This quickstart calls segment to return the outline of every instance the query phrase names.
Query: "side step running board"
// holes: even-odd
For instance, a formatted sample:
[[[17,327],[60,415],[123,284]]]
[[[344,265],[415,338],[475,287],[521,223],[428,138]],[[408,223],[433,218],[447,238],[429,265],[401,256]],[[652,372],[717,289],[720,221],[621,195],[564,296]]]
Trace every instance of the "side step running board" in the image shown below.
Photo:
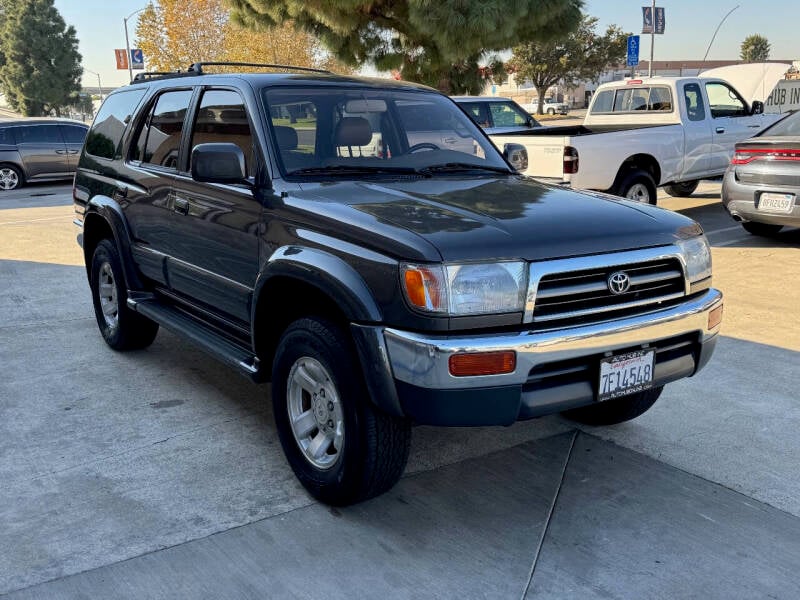
[[[129,308],[149,318],[169,330],[181,334],[197,345],[203,350],[225,363],[237,369],[244,375],[257,382],[263,381],[258,358],[248,349],[231,341],[200,322],[169,306],[161,303],[151,295],[139,295],[134,293],[126,300]]]

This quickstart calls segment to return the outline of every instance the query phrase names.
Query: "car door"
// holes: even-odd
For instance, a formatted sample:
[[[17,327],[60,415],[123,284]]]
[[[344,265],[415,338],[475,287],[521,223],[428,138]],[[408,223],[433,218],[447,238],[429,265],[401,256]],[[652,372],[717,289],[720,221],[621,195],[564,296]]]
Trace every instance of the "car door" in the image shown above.
[[[230,185],[202,183],[191,179],[191,163],[189,154],[185,170],[176,174],[171,203],[173,208],[171,229],[172,243],[167,265],[170,288],[183,298],[203,305],[210,310],[244,323],[250,321],[250,304],[258,270],[258,234],[262,208],[249,183]],[[187,151],[201,143],[234,143],[244,152],[247,176],[254,182],[256,162],[251,123],[245,101],[238,91],[231,89],[210,88],[202,90],[191,130]]]
[[[699,84],[694,82],[684,84],[682,88],[683,100],[682,107],[684,127],[684,157],[680,175],[682,180],[689,180],[703,176],[710,170],[710,157],[713,152],[713,137],[710,118],[706,103]]]
[[[34,180],[40,178],[54,178],[67,177],[71,174],[67,151],[67,147],[57,124],[53,123],[30,123],[18,127],[16,131],[17,147],[24,167],[26,180]]]
[[[751,115],[747,104],[733,87],[723,81],[707,81],[704,86],[709,106],[712,125],[712,148],[709,169],[714,172],[724,172],[728,165],[733,154],[736,142],[749,138],[757,132],[762,126],[762,115]]]
[[[530,129],[533,121],[531,116],[527,114],[520,108],[510,102],[489,102],[489,112],[491,119],[491,128],[487,130],[487,134],[502,134],[523,131]]]
[[[65,124],[61,123],[59,128],[66,145],[69,171],[74,171],[77,167],[78,158],[86,137],[88,130],[86,126],[75,124]]]
[[[125,181],[121,199],[131,230],[134,243],[132,249],[135,261],[145,276],[159,283],[167,284],[165,261],[173,253],[174,237],[172,229],[172,184],[177,172],[182,136],[193,94],[193,88],[163,91],[149,102],[136,124],[137,130],[129,151],[128,166],[124,175],[130,179]]]

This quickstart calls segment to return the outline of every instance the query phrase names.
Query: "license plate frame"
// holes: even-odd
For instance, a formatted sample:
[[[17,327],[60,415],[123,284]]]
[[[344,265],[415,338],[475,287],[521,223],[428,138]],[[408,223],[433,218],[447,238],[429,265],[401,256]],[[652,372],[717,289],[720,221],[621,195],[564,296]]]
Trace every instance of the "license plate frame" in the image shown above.
[[[795,201],[795,195],[786,193],[760,192],[757,210],[761,212],[774,213],[788,213],[792,211]]]
[[[639,392],[653,387],[656,349],[650,348],[638,350],[608,357],[601,360],[598,372],[598,401],[604,401]]]

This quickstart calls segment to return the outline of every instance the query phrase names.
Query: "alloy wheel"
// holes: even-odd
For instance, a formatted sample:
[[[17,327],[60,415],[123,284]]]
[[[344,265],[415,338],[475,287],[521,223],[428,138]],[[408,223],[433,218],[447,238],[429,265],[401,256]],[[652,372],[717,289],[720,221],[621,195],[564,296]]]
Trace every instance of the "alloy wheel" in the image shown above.
[[[117,292],[112,268],[109,262],[104,262],[101,266],[99,271],[98,286],[98,295],[103,316],[107,325],[112,329],[118,326],[119,310]]]

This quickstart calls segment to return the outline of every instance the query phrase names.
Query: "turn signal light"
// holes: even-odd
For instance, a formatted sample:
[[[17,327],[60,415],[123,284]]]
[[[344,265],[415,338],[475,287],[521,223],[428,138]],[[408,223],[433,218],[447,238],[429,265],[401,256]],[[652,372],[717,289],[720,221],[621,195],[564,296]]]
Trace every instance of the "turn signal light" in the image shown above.
[[[449,370],[451,375],[459,377],[468,376],[480,376],[512,373],[516,366],[516,351],[499,351],[495,352],[461,353],[452,355],[449,359]]]
[[[711,311],[710,312],[708,318],[708,329],[712,329],[716,327],[721,324],[723,313],[723,306],[721,305]]]

